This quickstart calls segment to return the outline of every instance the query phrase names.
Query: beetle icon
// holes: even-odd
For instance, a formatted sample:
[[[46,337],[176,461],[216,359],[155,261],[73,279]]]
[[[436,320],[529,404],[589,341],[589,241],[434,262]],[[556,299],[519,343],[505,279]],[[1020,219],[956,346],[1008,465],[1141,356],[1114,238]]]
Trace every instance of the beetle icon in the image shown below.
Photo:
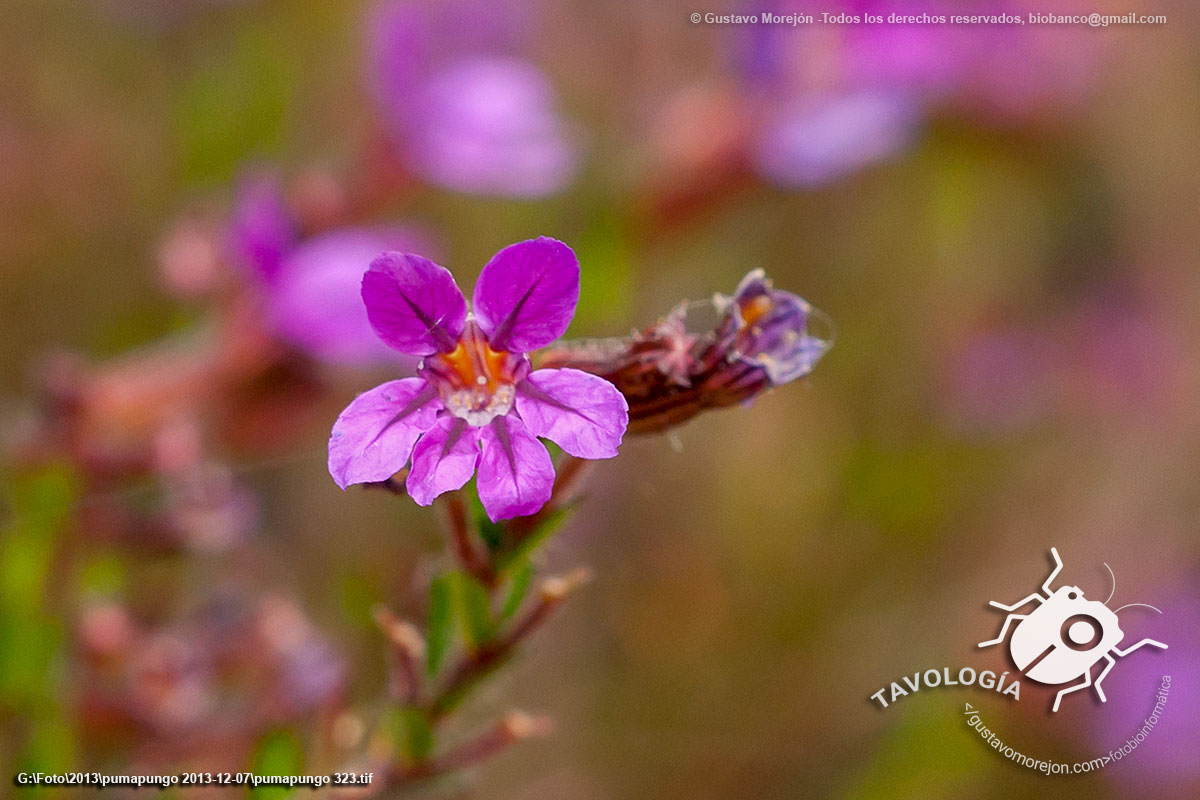
[[[1050,587],[1063,566],[1056,549],[1052,547],[1050,551],[1056,565],[1043,584],[1041,593],[1035,592],[1010,606],[991,600],[990,605],[1009,612],[996,638],[978,643],[981,648],[1003,643],[1011,624],[1017,622],[1009,643],[1009,651],[1015,665],[1029,679],[1046,685],[1061,685],[1077,680],[1081,682],[1060,690],[1054,701],[1052,711],[1057,712],[1064,695],[1091,686],[1102,702],[1107,701],[1101,683],[1116,662],[1114,656],[1123,657],[1144,646],[1168,649],[1166,644],[1147,637],[1126,648],[1118,646],[1124,637],[1116,613],[1129,606],[1143,606],[1160,610],[1146,604],[1133,603],[1111,610],[1106,606],[1115,591],[1115,575],[1113,579],[1113,590],[1106,601],[1087,600],[1079,586],[1062,586],[1055,590]],[[1039,604],[1028,614],[1012,613],[1032,602]],[[1107,662],[1094,681],[1090,670],[1101,661]]]

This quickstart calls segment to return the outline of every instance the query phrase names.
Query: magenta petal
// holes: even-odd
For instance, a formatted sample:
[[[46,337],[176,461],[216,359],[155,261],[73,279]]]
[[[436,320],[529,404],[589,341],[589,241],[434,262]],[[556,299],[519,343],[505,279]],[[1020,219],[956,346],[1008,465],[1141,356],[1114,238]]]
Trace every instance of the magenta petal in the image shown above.
[[[434,389],[422,378],[407,378],[386,383],[360,395],[345,408],[335,423],[329,441],[328,468],[336,483],[343,489],[352,484],[381,481],[390,477],[406,464],[418,438],[435,425],[441,404]]]
[[[533,435],[550,439],[572,456],[591,459],[609,458],[616,455],[628,423],[628,405],[623,395],[608,380],[574,369],[543,369],[532,372],[517,388],[516,407],[525,425]]]
[[[363,277],[361,293],[369,321],[381,339],[396,350],[413,355],[428,355],[436,352],[453,350],[466,322],[466,301],[449,271],[426,258],[412,254],[385,252],[375,259]]]
[[[448,415],[443,415],[434,427],[423,436],[412,451],[412,467],[407,479],[407,490],[412,499],[420,505],[427,506],[438,496],[444,492],[461,488],[474,474],[479,458],[479,429],[468,425],[464,420]]]
[[[538,511],[550,498],[554,480],[553,464],[544,445],[534,437],[515,415],[510,414],[496,418],[481,430],[482,452],[478,469],[477,487],[480,499],[489,518],[493,521],[532,514]]]
[[[474,312],[493,349],[517,352],[527,352],[549,344],[565,332],[575,311],[580,289],[580,267],[573,251],[563,243],[547,237],[512,244],[498,252],[484,267],[475,286],[473,301]]]

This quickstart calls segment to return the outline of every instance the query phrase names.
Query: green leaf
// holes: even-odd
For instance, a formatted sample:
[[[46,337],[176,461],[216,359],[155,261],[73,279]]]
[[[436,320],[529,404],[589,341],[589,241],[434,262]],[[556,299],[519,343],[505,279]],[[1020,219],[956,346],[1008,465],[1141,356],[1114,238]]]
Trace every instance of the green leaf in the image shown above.
[[[533,572],[533,564],[527,559],[519,563],[510,573],[509,588],[500,615],[501,621],[509,619],[518,609],[525,597],[532,580]]]
[[[460,572],[456,574],[455,586],[465,632],[470,643],[477,648],[489,642],[495,634],[496,626],[491,614],[489,593],[483,585],[471,575]]]
[[[61,677],[55,667],[56,656],[60,656],[65,643],[61,624],[40,614],[15,614],[6,609],[0,609],[0,703],[19,706],[31,710],[38,710],[57,705],[58,681]]]
[[[481,538],[490,551],[494,553],[503,548],[507,538],[507,528],[503,522],[497,523],[490,520],[479,498],[473,479],[466,490],[470,511]]]
[[[4,491],[11,518],[0,536],[0,705],[38,707],[43,711],[58,707],[58,675],[54,668],[56,655],[62,653],[63,627],[47,595],[56,588],[50,585],[56,556],[59,552],[58,536],[66,525],[76,497],[77,480],[69,467],[53,465],[34,472],[13,476]]]
[[[427,632],[426,665],[428,673],[431,677],[436,676],[449,645],[452,631],[453,617],[451,574],[443,574],[435,577],[430,585],[428,630]]]
[[[547,515],[536,528],[530,531],[512,551],[504,554],[498,559],[500,571],[507,571],[514,565],[529,559],[535,550],[560,528],[573,511],[573,506],[568,505],[555,510]]]
[[[287,730],[278,730],[267,735],[261,740],[253,757],[251,771],[257,775],[272,776],[297,776],[303,774],[304,759],[303,750],[299,741],[293,733]],[[294,793],[295,789],[284,786],[273,787],[268,785],[251,789],[249,793],[253,797],[279,797]]]
[[[56,550],[55,541],[71,510],[75,495],[74,480],[70,470],[60,467],[49,468],[16,478],[6,492],[13,516],[0,543],[0,605],[13,613],[32,614],[41,610],[50,569]]]
[[[489,659],[482,668],[472,674],[469,680],[464,681],[440,697],[435,708],[435,713],[444,715],[452,713],[474,690],[499,670],[514,657],[514,650],[510,648],[507,652]]]
[[[398,751],[406,761],[419,763],[427,758],[433,747],[433,732],[428,716],[422,708],[402,708],[395,711],[393,726]]]
[[[54,525],[64,520],[74,499],[77,480],[69,465],[57,464],[14,478],[8,493],[13,512],[19,517],[24,516],[36,518],[44,525]]]
[[[27,727],[23,744],[18,738],[18,750],[13,753],[15,771],[26,772],[67,772],[78,768],[78,755],[75,743],[75,736],[69,715],[56,709],[52,714],[46,715],[47,708],[24,716]],[[57,794],[64,794],[53,790],[60,787],[42,787],[27,787],[17,795],[24,800],[52,799]]]
[[[56,549],[47,546],[23,526],[14,526],[0,545],[0,606],[16,614],[36,615],[42,613],[42,605],[46,586]]]

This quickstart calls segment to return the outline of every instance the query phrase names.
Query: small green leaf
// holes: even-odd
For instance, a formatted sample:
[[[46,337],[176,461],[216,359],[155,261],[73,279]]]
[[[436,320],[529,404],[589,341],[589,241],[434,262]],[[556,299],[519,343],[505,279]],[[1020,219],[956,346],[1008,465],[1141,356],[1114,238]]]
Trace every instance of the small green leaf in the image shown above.
[[[441,696],[434,709],[435,714],[447,715],[451,713],[479,686],[499,670],[513,658],[514,652],[511,648],[506,652],[489,659],[482,668],[472,674],[469,680],[463,682]]]
[[[472,483],[468,485],[466,493],[470,507],[472,517],[479,532],[480,537],[491,552],[495,553],[503,547],[506,541],[507,528],[504,523],[491,522],[480,500],[472,478]]]
[[[501,613],[501,620],[507,620],[518,610],[527,592],[532,580],[533,572],[533,564],[527,559],[520,562],[511,572],[509,587]]]
[[[302,775],[304,758],[301,744],[293,733],[287,730],[278,730],[267,735],[261,740],[253,757],[251,771],[257,775],[268,776],[295,776]],[[283,796],[294,793],[295,790],[285,786],[279,787],[264,786],[252,789],[250,793],[253,797]]]
[[[56,551],[56,539],[66,522],[75,498],[75,482],[72,473],[66,468],[54,466],[18,477],[6,488],[5,494],[13,516],[0,541],[0,606],[18,614],[33,614],[41,609],[52,564]]]
[[[173,95],[176,146],[185,178],[191,181],[215,182],[229,179],[248,157],[270,155],[278,152],[285,142],[288,114],[295,95],[295,60],[287,58],[288,38],[276,25],[257,24],[243,27],[220,48],[209,51],[202,62],[190,64],[187,78]]]
[[[424,710],[417,708],[403,708],[395,710],[394,727],[397,749],[405,760],[411,763],[418,763],[426,759],[433,747],[433,732],[428,716]]]
[[[449,645],[452,631],[453,613],[451,578],[449,574],[435,576],[430,586],[429,605],[429,619],[427,636],[426,663],[428,674],[432,677],[437,674]]]
[[[555,510],[547,515],[537,527],[530,531],[512,551],[504,554],[499,560],[499,567],[501,571],[506,571],[514,565],[529,559],[533,552],[553,534],[560,528],[573,511],[573,506],[568,505]]]
[[[491,614],[489,593],[485,587],[471,575],[456,572],[457,599],[460,605],[462,619],[468,640],[475,647],[481,646],[491,640],[495,633],[496,627]]]
[[[48,599],[56,556],[60,553],[59,536],[69,523],[69,516],[76,498],[77,482],[73,472],[66,466],[52,465],[32,472],[14,476],[3,486],[7,522],[0,534],[0,697],[4,705],[37,708],[39,716],[51,717],[46,709],[57,708],[58,678],[55,662],[63,651],[63,626]]]

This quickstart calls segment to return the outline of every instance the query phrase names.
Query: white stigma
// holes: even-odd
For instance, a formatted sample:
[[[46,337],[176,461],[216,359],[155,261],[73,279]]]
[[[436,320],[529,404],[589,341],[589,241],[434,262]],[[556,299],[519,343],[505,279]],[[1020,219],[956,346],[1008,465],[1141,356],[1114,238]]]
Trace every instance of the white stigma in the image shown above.
[[[515,398],[515,388],[510,384],[502,384],[493,392],[488,392],[484,389],[464,389],[450,393],[445,400],[446,408],[455,416],[466,421],[469,425],[480,427],[487,424],[497,417],[506,414],[512,409]],[[486,384],[486,379],[481,378],[477,381],[482,385]]]

